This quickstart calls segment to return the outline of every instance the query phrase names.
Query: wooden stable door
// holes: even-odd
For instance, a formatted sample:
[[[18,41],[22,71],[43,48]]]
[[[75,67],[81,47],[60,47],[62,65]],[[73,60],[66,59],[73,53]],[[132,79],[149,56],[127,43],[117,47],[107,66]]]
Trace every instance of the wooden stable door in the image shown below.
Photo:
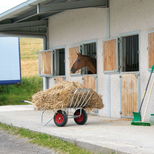
[[[96,77],[92,76],[84,76],[83,79],[83,83],[85,87],[86,88],[90,88],[96,91],[97,91],[97,83],[96,85],[97,81],[96,83]]]
[[[138,78],[136,74],[125,74],[123,75],[122,76],[122,117],[131,117],[133,116],[133,112],[138,112]]]

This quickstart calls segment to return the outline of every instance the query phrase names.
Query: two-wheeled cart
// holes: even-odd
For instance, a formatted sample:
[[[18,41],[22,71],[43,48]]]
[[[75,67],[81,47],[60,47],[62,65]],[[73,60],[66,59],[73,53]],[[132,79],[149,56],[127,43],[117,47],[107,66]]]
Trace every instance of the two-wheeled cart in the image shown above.
[[[54,110],[54,117],[50,118],[44,125],[46,125],[51,122],[52,118],[53,119],[56,126],[61,127],[65,126],[68,120],[68,118],[73,118],[76,124],[80,125],[84,125],[87,121],[88,117],[87,113],[85,109],[86,109],[94,93],[95,92],[91,89],[85,88],[77,88],[74,92],[68,107],[67,108],[63,108],[63,103],[61,104],[61,108],[59,109]],[[44,113],[48,110],[43,110],[41,116],[41,122],[43,125]],[[74,114],[72,111],[74,111],[75,110]]]

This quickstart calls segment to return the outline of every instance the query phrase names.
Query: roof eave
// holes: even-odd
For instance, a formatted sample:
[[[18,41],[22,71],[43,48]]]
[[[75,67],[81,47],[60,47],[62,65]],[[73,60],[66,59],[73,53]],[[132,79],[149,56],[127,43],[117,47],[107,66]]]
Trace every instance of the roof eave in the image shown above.
[[[17,6],[10,9],[1,14],[0,15],[0,21],[1,21],[5,19],[10,18],[16,15],[22,11],[22,12],[27,10],[27,9],[31,8],[36,5],[46,0],[29,0],[27,1],[22,3],[18,5]]]

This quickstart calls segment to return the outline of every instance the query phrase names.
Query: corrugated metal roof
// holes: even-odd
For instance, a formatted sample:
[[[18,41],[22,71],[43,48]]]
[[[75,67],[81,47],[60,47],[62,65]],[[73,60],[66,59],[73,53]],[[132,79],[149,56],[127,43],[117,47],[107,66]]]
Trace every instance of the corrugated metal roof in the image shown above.
[[[31,7],[32,8],[38,4],[44,2],[48,1],[46,0],[27,0],[27,1],[20,4],[15,7],[12,8],[0,14],[0,21],[1,21],[7,18],[12,18],[16,16],[22,12],[28,11]]]
[[[108,7],[108,0],[27,0],[27,1],[5,12],[1,14],[0,15],[0,32],[17,33],[24,33],[24,34],[28,33],[45,34],[47,31],[47,23],[48,17],[57,13],[59,13],[66,10],[82,8],[93,7]],[[35,21],[37,21],[37,24],[34,24]]]

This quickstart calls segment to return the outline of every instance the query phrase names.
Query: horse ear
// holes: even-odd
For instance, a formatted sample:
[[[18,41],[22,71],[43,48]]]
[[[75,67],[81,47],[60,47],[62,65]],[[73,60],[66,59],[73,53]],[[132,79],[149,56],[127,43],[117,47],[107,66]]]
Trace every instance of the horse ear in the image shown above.
[[[77,52],[77,55],[79,56],[83,55],[79,52]]]
[[[81,54],[78,50],[77,53],[77,55],[80,56],[82,56],[82,52]]]
[[[78,51],[80,50],[76,50],[77,55],[79,56],[83,55]]]

